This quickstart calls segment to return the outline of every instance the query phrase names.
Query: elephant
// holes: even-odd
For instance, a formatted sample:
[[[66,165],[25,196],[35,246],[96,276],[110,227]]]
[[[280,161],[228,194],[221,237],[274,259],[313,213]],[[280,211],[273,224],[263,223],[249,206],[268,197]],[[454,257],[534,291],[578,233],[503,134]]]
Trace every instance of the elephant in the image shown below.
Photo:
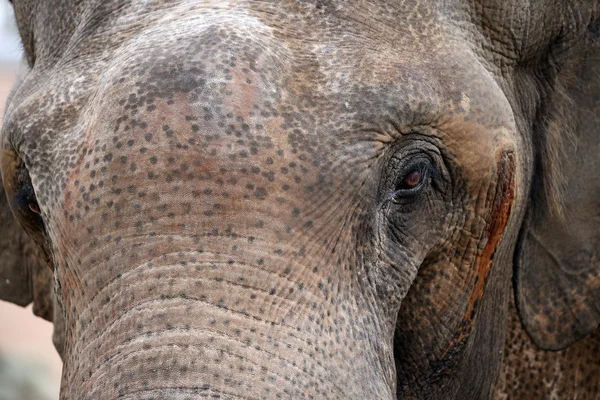
[[[0,298],[21,305],[34,303],[34,313],[55,323],[54,343],[64,362],[61,399],[533,399],[600,398],[600,218],[600,2],[596,0],[349,0],[51,0],[12,0],[25,58],[7,104],[1,130]]]

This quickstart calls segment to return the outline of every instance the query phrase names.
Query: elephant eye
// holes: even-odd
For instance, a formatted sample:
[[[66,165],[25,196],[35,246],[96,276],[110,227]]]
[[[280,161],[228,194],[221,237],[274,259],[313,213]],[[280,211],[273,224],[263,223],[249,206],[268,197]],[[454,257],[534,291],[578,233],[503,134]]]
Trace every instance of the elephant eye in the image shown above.
[[[426,185],[431,175],[432,167],[429,161],[420,158],[416,163],[412,163],[400,174],[400,178],[398,179],[393,192],[391,195],[391,200],[396,203],[403,203],[406,199],[411,198],[418,194]]]
[[[39,214],[41,213],[38,202],[36,201],[30,201],[28,205],[29,209],[33,212],[37,214]]]
[[[41,213],[39,205],[37,201],[33,187],[30,183],[26,183],[21,186],[19,190],[15,195],[13,202],[13,206],[15,206],[22,210],[27,211],[33,212],[35,214],[40,215]]]
[[[422,184],[424,176],[422,171],[418,170],[414,170],[404,177],[400,183],[400,189],[408,190],[413,189],[417,187]]]

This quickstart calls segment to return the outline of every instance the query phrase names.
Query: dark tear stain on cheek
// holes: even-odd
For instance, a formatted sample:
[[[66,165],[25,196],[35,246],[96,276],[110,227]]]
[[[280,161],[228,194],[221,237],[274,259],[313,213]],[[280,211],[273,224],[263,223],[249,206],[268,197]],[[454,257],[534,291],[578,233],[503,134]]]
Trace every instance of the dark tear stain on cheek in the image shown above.
[[[471,333],[477,309],[485,292],[485,286],[497,248],[503,235],[509,219],[514,198],[514,175],[515,167],[514,154],[512,150],[503,150],[497,160],[497,169],[498,173],[497,184],[494,197],[489,200],[489,208],[491,212],[491,222],[487,234],[487,243],[483,250],[478,256],[475,263],[475,269],[471,283],[473,288],[467,304],[467,307],[457,331],[440,361],[443,366],[437,373],[444,375],[452,371],[450,367],[460,358],[461,350]]]

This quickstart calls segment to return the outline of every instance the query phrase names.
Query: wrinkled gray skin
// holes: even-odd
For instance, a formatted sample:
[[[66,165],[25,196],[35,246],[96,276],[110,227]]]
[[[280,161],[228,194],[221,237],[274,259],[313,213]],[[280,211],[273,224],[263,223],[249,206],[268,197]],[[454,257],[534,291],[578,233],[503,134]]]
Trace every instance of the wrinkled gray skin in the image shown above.
[[[9,102],[2,127],[0,161],[4,190],[13,215],[38,246],[33,248],[3,207],[1,298],[22,304],[34,301],[39,314],[55,321],[57,346],[64,361],[62,399],[222,398],[227,399],[464,399],[593,396],[598,390],[598,367],[587,363],[577,382],[538,384],[551,367],[550,380],[563,373],[561,364],[523,368],[532,353],[563,349],[594,331],[599,322],[598,233],[598,113],[599,2],[539,0],[253,1],[13,0],[28,64]],[[57,302],[45,290],[52,279]],[[563,355],[564,364],[578,362],[577,356]],[[510,300],[514,265],[515,306]],[[39,269],[41,257],[51,269]]]

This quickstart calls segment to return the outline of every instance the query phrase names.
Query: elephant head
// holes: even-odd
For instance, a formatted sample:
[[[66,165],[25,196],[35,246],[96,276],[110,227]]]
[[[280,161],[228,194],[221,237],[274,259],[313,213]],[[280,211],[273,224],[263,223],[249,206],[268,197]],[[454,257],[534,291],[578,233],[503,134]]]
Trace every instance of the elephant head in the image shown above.
[[[0,297],[23,305],[34,300],[59,327],[57,340],[64,362],[61,396],[68,399],[149,398],[314,399],[489,398],[501,365],[513,265],[517,302],[522,322],[538,347],[560,350],[594,330],[600,321],[598,261],[599,233],[598,122],[600,5],[594,1],[573,2],[500,0],[312,1],[13,0],[25,54],[23,73],[7,105],[1,133],[0,167],[10,213],[2,212]]]

